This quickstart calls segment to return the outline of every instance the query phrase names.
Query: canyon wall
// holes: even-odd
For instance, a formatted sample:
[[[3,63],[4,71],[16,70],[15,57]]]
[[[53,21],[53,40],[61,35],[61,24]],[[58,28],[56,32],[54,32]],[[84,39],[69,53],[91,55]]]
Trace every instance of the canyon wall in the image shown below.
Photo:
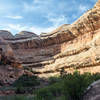
[[[21,65],[19,61],[14,57],[14,53],[12,49],[7,42],[8,41],[6,41],[2,38],[0,36],[0,86],[7,85],[9,85],[13,83],[17,78],[23,74],[22,66]]]
[[[40,77],[44,77],[47,78],[51,76],[58,75],[63,71],[67,73],[71,73],[76,70],[78,70],[82,73],[86,72],[97,73],[95,72],[100,72],[100,1],[98,0],[98,1],[93,8],[89,10],[82,16],[76,21],[70,25],[65,24],[53,31],[46,34],[42,34],[39,36],[34,35],[29,37],[27,36],[25,36],[25,38],[20,37],[20,36],[16,38],[17,37],[11,38],[4,38],[12,49],[13,50],[14,58],[18,60],[23,67],[25,71],[27,70]]]

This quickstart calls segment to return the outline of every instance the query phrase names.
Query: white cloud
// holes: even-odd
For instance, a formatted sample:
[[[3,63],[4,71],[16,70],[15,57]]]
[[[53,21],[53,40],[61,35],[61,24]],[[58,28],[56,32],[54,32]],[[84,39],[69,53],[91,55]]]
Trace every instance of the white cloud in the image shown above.
[[[43,0],[45,1],[39,0],[32,0],[34,1],[30,3],[26,2],[23,2],[23,12],[34,12],[46,14],[51,11],[51,9],[52,6],[55,6],[53,4],[53,0]],[[52,9],[52,10],[56,10],[54,9]]]
[[[19,24],[8,24],[6,27],[7,30],[8,28],[11,32],[13,30],[16,31],[21,31],[27,29],[27,27],[25,26],[23,26]]]
[[[56,28],[57,27],[51,27],[53,26],[47,28],[37,27],[31,27],[30,26],[29,31],[31,31],[39,35],[39,34],[43,32],[43,33],[47,33],[50,32]]]
[[[5,16],[6,18],[15,19],[22,19],[24,17],[20,16],[11,16],[7,15],[9,16]]]
[[[49,27],[44,28],[46,27],[39,27],[35,25],[31,26],[33,25],[28,25],[14,24],[7,24],[5,27],[4,25],[4,29],[9,31],[19,33],[17,32],[24,31],[30,31],[35,33],[39,35],[40,33],[45,32],[45,33],[53,31],[55,29],[61,25],[64,24],[68,23],[68,19],[63,15],[58,16],[53,14],[49,14],[46,16],[44,17],[47,18],[47,23],[51,23],[53,24]]]
[[[46,2],[44,2],[40,0],[33,0],[33,2],[30,4],[26,2],[23,2],[23,12],[33,12],[36,11],[36,12],[42,12],[46,10],[42,8],[44,8],[48,6],[45,4]],[[49,2],[48,2],[49,3]],[[43,9],[43,10],[42,10]]]
[[[30,31],[35,33],[39,35],[40,33],[45,32],[46,33],[51,31],[55,29],[56,28],[58,28],[56,26],[52,26],[47,28],[34,26],[25,26],[18,24],[9,24],[7,25],[2,29],[7,30],[9,31],[13,33],[13,34],[16,34],[17,33],[21,31]],[[14,33],[12,32],[16,32],[16,33]]]
[[[89,7],[84,5],[80,5],[79,8],[80,11],[83,12],[87,11],[89,8]]]
[[[57,27],[63,24],[67,24],[68,22],[68,18],[63,15],[61,15],[59,16],[53,13],[50,13],[46,16],[43,17],[47,18],[48,22],[53,23],[51,24],[55,27]]]
[[[24,15],[24,17],[25,17],[29,15],[30,16],[29,18],[27,17],[25,21],[23,18],[22,22],[26,24],[30,24],[28,23],[32,24],[28,26],[29,25],[24,25],[23,23],[23,25],[18,22],[18,20],[15,20],[17,21],[15,22],[19,24],[15,24],[13,22],[12,20],[10,23],[13,23],[13,24],[7,24],[7,21],[5,24],[4,29],[6,29],[12,32],[19,32],[24,30],[28,31],[32,31],[36,33],[36,34],[40,34],[42,32],[49,32],[61,25],[64,24],[71,23],[79,17],[84,12],[90,7],[90,4],[86,4],[86,5],[82,3],[82,5],[80,2],[80,4],[75,1],[77,0],[73,0],[67,3],[68,2],[64,2],[64,0],[60,1],[61,0],[56,1],[58,0],[34,0],[31,2],[26,1],[28,0],[23,0],[23,2],[21,6],[21,10],[20,13],[18,12],[21,16],[16,16],[16,14],[15,12],[15,16],[6,16],[6,18],[13,19],[22,19]],[[43,26],[47,25],[51,27],[49,27],[45,28],[40,26],[42,25],[39,24],[43,24]],[[36,19],[36,21],[34,22],[35,21],[31,19]],[[95,0],[89,0],[92,1],[97,1]],[[5,10],[3,10],[0,8],[3,12]],[[40,17],[40,19],[38,19],[36,18]],[[41,21],[39,22],[41,23],[39,23],[35,23],[37,22]],[[41,18],[46,17],[43,19]],[[38,17],[35,16],[39,15],[38,16]],[[8,15],[10,14],[5,14]],[[67,18],[66,16],[67,14]]]

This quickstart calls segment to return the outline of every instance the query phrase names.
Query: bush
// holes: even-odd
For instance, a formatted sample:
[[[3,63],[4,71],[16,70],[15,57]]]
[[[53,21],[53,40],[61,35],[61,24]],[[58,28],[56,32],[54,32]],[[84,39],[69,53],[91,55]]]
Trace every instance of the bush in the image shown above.
[[[45,88],[40,89],[37,91],[36,92],[35,100],[81,100],[84,93],[84,92],[89,85],[93,82],[99,79],[100,79],[100,74],[96,73],[98,74],[93,74],[93,75],[89,73],[80,74],[78,71],[76,71],[72,74],[67,74],[60,77],[55,78],[54,76],[54,78],[50,78],[49,81],[49,86]]]
[[[12,84],[14,85],[12,86],[16,87],[15,93],[16,92],[18,94],[23,94],[27,92],[30,93],[34,92],[33,91],[32,89],[36,86],[40,85],[40,83],[37,77],[36,76],[32,76],[24,75],[22,76]]]
[[[81,99],[83,94],[85,90],[94,80],[92,77],[92,75],[88,73],[84,73],[82,76],[79,72],[73,72],[75,73],[66,75],[65,80],[64,78],[64,83],[63,90],[64,88],[64,93],[66,100],[80,100]]]
[[[14,100],[29,100],[24,96],[15,96]]]
[[[21,86],[22,87],[29,87],[36,86],[40,85],[40,82],[39,82],[37,77],[35,76],[24,75],[22,76],[17,80],[13,83],[13,86],[17,87]]]
[[[26,95],[15,95],[11,96],[7,95],[8,96],[0,96],[0,100],[34,100],[32,95],[31,97],[30,97]]]
[[[44,88],[40,89],[39,91],[37,91],[35,100],[52,100],[53,95],[52,94],[49,90],[48,88]]]
[[[100,79],[100,73],[97,73],[92,75],[92,79],[96,81],[96,80]]]
[[[48,80],[49,83],[47,87],[43,88],[41,88],[35,91],[34,93],[35,97],[34,95],[34,100],[81,100],[82,96],[83,96],[84,92],[89,85],[93,82],[99,79],[100,79],[100,75],[99,73],[95,74],[86,73],[82,74],[81,74],[77,71],[76,71],[72,74],[66,74],[65,76],[65,74],[60,77],[53,77]],[[24,92],[24,87],[29,87],[29,90],[31,86],[36,86],[40,84],[40,82],[39,82],[37,77],[36,76],[32,76],[24,75],[20,77],[13,85],[17,87],[17,91]],[[18,100],[20,100],[19,98]],[[23,100],[22,98],[21,100]]]
[[[54,84],[49,86],[45,88],[40,89],[35,92],[36,95],[35,100],[52,100],[56,97],[61,95],[59,94],[63,94],[61,93],[62,91],[62,86],[61,85],[63,84],[57,83]]]
[[[49,85],[51,85],[55,83],[60,82],[62,79],[59,77],[50,77],[48,83],[49,81]]]

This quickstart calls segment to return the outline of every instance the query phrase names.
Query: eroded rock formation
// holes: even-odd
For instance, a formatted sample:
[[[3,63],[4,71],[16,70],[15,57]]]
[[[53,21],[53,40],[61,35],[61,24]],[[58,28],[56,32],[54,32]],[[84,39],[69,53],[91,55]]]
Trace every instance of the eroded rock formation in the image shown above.
[[[25,31],[21,31],[23,32],[19,32],[19,33],[15,35],[15,39],[25,39],[33,37],[35,38],[39,36],[34,33]]]
[[[4,38],[5,39],[11,39],[15,37],[8,31],[2,30],[1,30],[0,31],[0,37]]]
[[[9,45],[4,39],[0,37],[0,85],[7,85],[8,83],[8,85],[13,83],[14,81],[15,80],[23,73],[21,69],[18,69],[20,67],[21,68],[21,65],[18,60],[18,63],[14,56],[14,53],[12,49]]]
[[[56,75],[59,75],[63,69],[67,73],[72,72],[77,69],[78,70],[82,73],[85,72],[89,72],[93,73],[100,72],[100,1],[98,0],[98,1],[94,7],[88,11],[76,21],[73,24],[69,25],[66,24],[49,33],[40,35],[41,36],[36,36],[32,34],[32,37],[25,38],[21,38],[21,37],[17,39],[16,37],[12,39],[5,39],[13,50],[15,59],[18,59],[22,65],[25,69],[28,69],[40,77],[48,77]]]

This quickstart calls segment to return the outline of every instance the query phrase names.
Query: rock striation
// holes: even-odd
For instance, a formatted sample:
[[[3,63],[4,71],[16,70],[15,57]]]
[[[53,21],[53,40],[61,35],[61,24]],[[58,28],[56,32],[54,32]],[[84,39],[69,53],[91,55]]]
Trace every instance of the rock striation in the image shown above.
[[[77,69],[78,70],[82,73],[84,72],[88,72],[95,73],[100,71],[100,66],[99,68],[100,62],[100,18],[100,1],[98,1],[93,8],[88,11],[76,21],[73,24],[69,25],[66,24],[49,33],[40,35],[36,38],[32,37],[25,39],[22,38],[13,40],[7,40],[7,41],[11,47],[13,49],[15,58],[19,60],[24,68],[28,68],[31,71],[37,75],[41,77],[49,77],[55,75],[59,75],[62,69],[64,69],[64,71],[68,73],[72,72]]]
[[[82,16],[76,21],[70,25],[64,24],[66,25],[61,26],[55,30],[49,33],[40,35],[41,36],[37,36],[34,34],[31,35],[33,36],[28,35],[32,33],[28,32],[21,32],[22,35],[18,36],[21,38],[5,39],[9,45],[13,52],[15,59],[18,59],[25,70],[27,69],[40,77],[44,77],[47,78],[51,76],[58,75],[60,74],[62,70],[66,72],[67,73],[71,73],[76,70],[78,70],[82,73],[86,72],[97,73],[95,72],[100,72],[100,0],[98,0],[98,1],[93,8],[89,10]],[[26,36],[25,37],[25,38],[22,37]]]
[[[19,32],[19,33],[15,35],[15,39],[25,39],[33,37],[35,38],[39,36],[34,33],[26,31],[21,31],[23,32]]]
[[[8,31],[4,30],[0,30],[0,37],[4,38],[5,39],[11,39],[15,37]]]
[[[12,84],[15,80],[16,79],[22,74],[22,70],[20,69],[17,69],[20,67],[21,69],[21,64],[20,65],[19,61],[16,60],[14,56],[14,53],[12,49],[9,45],[4,39],[0,37],[0,85],[3,85]]]

